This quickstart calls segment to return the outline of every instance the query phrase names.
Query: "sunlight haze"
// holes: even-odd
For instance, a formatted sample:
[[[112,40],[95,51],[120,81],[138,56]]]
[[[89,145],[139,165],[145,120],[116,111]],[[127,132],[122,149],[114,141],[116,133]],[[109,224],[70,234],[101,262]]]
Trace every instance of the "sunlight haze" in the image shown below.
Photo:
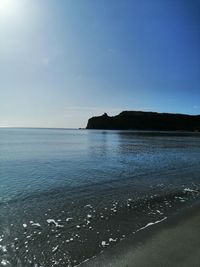
[[[162,1],[153,0],[131,1],[108,0],[99,1],[87,0],[83,1],[39,0],[0,0],[0,126],[47,127],[85,127],[89,117],[106,112],[110,115],[115,115],[124,110],[148,110],[152,111],[196,114],[200,114],[199,100],[200,96],[199,84],[200,80],[200,51],[199,18],[200,6],[199,1],[176,0]]]

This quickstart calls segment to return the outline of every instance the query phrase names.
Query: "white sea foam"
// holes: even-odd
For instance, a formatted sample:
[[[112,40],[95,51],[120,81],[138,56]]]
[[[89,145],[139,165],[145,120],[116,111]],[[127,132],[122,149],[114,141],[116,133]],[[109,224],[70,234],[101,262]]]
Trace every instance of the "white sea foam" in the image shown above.
[[[182,191],[189,192],[198,192],[198,191],[188,188],[186,188]]]
[[[6,253],[7,251],[6,246],[4,246],[0,245],[0,251],[1,249],[3,253]]]
[[[90,204],[86,204],[88,205],[85,205],[85,207],[93,208],[94,207]]]
[[[47,219],[47,223],[51,224],[51,223],[55,224],[56,227],[64,227],[64,226],[59,224],[53,219]]]
[[[106,246],[106,241],[102,241],[101,244],[103,247]]]
[[[10,264],[10,262],[4,259],[4,260],[1,261],[1,265],[4,266],[8,266],[6,265]]]
[[[117,241],[117,237],[116,239],[110,238],[109,237],[109,242],[116,242]]]
[[[67,222],[73,219],[72,217],[68,217],[70,218],[66,218],[66,222]]]
[[[142,230],[148,227],[161,222],[167,219],[167,217],[165,217],[160,220],[153,222],[148,223],[148,224],[143,227],[142,227],[135,232],[137,232]]]
[[[162,215],[163,214],[160,210],[156,210],[157,212],[158,213]]]
[[[42,226],[38,223],[33,223],[30,225],[40,227]]]
[[[59,246],[58,245],[55,247],[53,247],[52,252],[55,252],[58,248]]]

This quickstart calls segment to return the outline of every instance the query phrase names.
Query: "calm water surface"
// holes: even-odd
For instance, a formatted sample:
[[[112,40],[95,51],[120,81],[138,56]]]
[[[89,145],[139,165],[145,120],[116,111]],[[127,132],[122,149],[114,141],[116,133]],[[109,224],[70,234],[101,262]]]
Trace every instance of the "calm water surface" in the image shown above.
[[[27,267],[75,266],[84,261],[98,254],[102,251],[126,238],[149,223],[160,220],[187,206],[192,204],[200,199],[200,134],[147,132],[76,130],[54,129],[17,129],[1,128],[0,133],[0,266]]]

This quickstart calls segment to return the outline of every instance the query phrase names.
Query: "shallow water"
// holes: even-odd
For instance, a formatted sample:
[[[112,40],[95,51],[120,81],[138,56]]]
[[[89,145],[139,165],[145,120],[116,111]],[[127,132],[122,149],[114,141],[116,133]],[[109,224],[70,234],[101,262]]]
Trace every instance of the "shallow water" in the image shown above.
[[[53,129],[11,129],[5,128],[0,130],[0,266],[44,267],[57,266],[74,266],[85,260],[94,256],[123,239],[129,236],[149,223],[161,220],[176,211],[200,199],[200,134],[148,132],[77,130]]]

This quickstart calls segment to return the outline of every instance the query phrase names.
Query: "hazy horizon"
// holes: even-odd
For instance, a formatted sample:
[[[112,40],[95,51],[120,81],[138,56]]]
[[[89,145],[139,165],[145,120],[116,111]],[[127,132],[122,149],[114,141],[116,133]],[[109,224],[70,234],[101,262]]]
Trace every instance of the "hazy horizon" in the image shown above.
[[[88,118],[100,115],[106,112],[110,115],[116,115],[124,110],[137,110],[174,113],[181,113],[195,115],[200,114],[200,92],[199,88],[200,80],[200,37],[199,33],[200,23],[200,1],[179,0],[159,1],[155,0],[127,1],[117,0],[87,1],[21,0],[1,0],[0,9],[0,127],[30,127],[53,128],[73,128],[86,127]]]
[[[26,128],[33,129],[31,128],[36,129],[63,129],[67,130],[74,129],[86,129],[87,124],[87,120],[86,123],[84,126],[80,127],[79,126],[77,127],[61,127],[57,126],[59,127],[54,126],[50,127],[52,126],[28,126],[30,125],[22,126],[6,126],[0,125],[0,128]],[[180,115],[178,114],[185,115],[189,115],[200,116],[200,114],[192,114],[176,113],[169,113],[165,112],[162,114],[175,114]],[[94,115],[94,114],[90,117],[88,117],[88,119],[95,116],[100,116],[104,114],[100,114]],[[108,116],[114,116],[120,114],[118,113],[112,115],[108,114]],[[149,111],[143,111],[145,112],[155,112],[157,111],[153,111],[149,110]],[[133,110],[137,112],[138,111],[142,111],[144,110]],[[126,111],[131,111],[129,110],[123,110]],[[140,131],[139,129],[138,131]]]

